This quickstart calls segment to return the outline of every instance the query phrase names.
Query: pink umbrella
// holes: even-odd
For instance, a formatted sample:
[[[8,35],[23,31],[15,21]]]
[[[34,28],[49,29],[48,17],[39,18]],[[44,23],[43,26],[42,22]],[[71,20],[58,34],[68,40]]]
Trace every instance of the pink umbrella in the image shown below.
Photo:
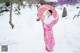
[[[45,47],[47,51],[52,51],[50,50],[54,49],[55,41],[54,40],[52,27],[57,23],[59,17],[58,16],[56,11],[54,7],[46,4],[44,5],[42,5],[38,10],[38,16],[42,22],[44,31],[44,35]],[[46,10],[47,11],[48,10],[52,10],[53,14],[52,14],[54,18],[54,19],[51,23],[47,25],[48,24],[44,25],[43,20],[45,18],[44,14]],[[46,27],[45,28],[45,26],[46,26]]]
[[[55,18],[55,25],[58,20],[58,16],[57,12],[54,7],[46,4],[44,6],[43,4],[40,8],[39,6],[38,13],[39,14],[37,14],[41,21],[42,21],[42,20],[44,17],[44,15],[43,15],[46,10],[52,10],[54,18]]]

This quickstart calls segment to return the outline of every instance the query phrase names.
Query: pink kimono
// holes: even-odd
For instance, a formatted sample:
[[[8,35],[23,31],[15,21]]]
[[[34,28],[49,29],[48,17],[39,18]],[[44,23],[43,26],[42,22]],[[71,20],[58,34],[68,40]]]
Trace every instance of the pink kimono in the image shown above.
[[[55,8],[49,5],[45,4],[46,5],[42,5],[38,10],[38,16],[42,22],[43,27],[44,31],[44,38],[45,46],[46,50],[50,52],[52,48],[53,49],[54,49],[55,41],[54,40],[52,27],[57,23],[58,19],[59,18],[55,9]],[[43,15],[46,10],[52,10],[53,14],[52,14],[54,18],[54,19],[50,24],[46,24],[46,26],[43,21],[43,17],[44,18],[46,17]]]

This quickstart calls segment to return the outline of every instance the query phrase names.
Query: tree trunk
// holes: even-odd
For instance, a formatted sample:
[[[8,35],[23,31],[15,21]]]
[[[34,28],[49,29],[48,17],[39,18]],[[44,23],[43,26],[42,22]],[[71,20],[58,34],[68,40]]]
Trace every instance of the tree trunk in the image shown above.
[[[10,0],[10,16],[9,25],[10,23],[12,30],[14,27],[14,25],[12,23],[12,0]]]

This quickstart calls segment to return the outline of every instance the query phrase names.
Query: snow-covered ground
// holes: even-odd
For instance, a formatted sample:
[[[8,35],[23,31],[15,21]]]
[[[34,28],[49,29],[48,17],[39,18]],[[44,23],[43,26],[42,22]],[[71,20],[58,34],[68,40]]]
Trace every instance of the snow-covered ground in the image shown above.
[[[44,38],[43,34],[43,30],[41,21],[38,22],[36,21],[37,17],[37,8],[34,6],[33,5],[31,10],[27,5],[24,9],[22,8],[20,12],[22,13],[20,15],[16,15],[13,11],[12,15],[13,13],[12,18],[12,22],[14,25],[15,26],[14,29],[11,29],[11,26],[9,24],[9,12],[4,12],[2,16],[0,16],[0,48],[1,46],[2,45],[8,45],[8,52],[5,53],[50,53],[45,50],[45,46],[43,36]],[[53,31],[55,40],[55,47],[53,52],[49,52],[52,53],[80,53],[80,15],[79,18],[77,18],[73,19],[74,15],[78,14],[78,13],[80,10],[80,9],[76,9],[77,4],[76,6],[67,6],[68,14],[68,16],[64,18],[60,17],[62,16],[62,10],[60,10],[60,8],[64,9],[63,8],[65,5],[62,7],[58,6],[57,8],[56,6],[56,9],[59,15],[59,20],[57,24],[53,27]],[[2,52],[0,51],[0,53],[4,53]]]

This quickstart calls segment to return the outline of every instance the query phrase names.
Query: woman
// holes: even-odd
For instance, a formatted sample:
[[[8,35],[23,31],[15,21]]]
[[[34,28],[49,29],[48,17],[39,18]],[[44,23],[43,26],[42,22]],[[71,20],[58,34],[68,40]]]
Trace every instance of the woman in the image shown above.
[[[44,12],[44,17],[45,17],[42,22],[43,23],[44,33],[44,38],[46,50],[51,52],[53,49],[54,41],[52,28],[54,26],[50,26],[54,24],[53,21],[54,23],[54,18],[52,14],[53,12],[50,10],[46,10],[48,11]]]
[[[58,19],[57,13],[54,7],[53,7],[49,5],[45,4],[46,5],[42,5],[38,10],[38,16],[42,22],[43,27],[44,31],[44,38],[45,46],[46,50],[50,52],[53,51],[55,43],[53,35],[52,27],[57,23]]]

